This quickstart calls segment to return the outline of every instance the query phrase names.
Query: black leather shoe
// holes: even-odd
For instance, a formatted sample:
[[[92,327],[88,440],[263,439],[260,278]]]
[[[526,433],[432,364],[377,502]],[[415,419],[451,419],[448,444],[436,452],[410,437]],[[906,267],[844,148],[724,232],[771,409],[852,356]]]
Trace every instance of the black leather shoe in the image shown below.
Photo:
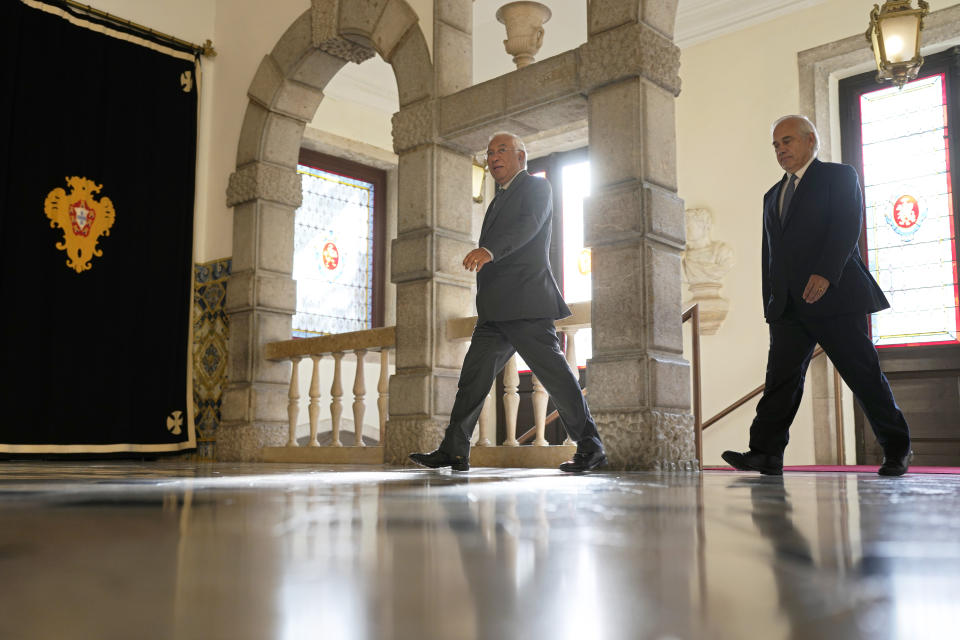
[[[469,458],[461,456],[454,456],[439,449],[429,453],[413,453],[409,455],[409,459],[422,466],[430,468],[440,468],[449,466],[455,471],[468,471],[470,467],[469,462]]]
[[[878,471],[878,475],[885,476],[903,476],[908,470],[909,462],[912,455],[912,451],[908,451],[905,455],[885,455],[883,462]]]
[[[729,450],[722,452],[721,458],[737,470],[746,471],[756,471],[762,474],[779,476],[783,474],[782,463],[782,459],[774,456],[752,451],[741,453]]]
[[[604,450],[600,449],[595,451],[586,453],[575,453],[572,459],[563,463],[559,466],[559,470],[569,473],[578,473],[592,470],[607,463],[607,459]]]

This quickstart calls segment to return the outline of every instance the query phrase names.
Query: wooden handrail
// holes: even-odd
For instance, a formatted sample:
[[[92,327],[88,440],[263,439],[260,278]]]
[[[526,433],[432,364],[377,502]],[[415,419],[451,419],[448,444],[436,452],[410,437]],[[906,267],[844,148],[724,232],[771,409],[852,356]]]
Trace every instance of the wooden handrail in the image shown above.
[[[703,423],[702,428],[706,429],[718,421],[763,392],[766,386],[762,384],[708,420]],[[815,358],[824,353],[822,347],[817,347],[810,359]]]
[[[691,319],[692,327],[692,367],[693,383],[692,387],[694,422],[695,448],[696,458],[702,471],[703,464],[702,459],[702,432],[703,428],[702,417],[701,391],[700,333],[699,310],[698,303],[694,304],[684,311],[682,315],[682,324]]]
[[[519,444],[524,444],[535,437],[536,430],[536,426],[533,426],[516,439]],[[558,410],[554,410],[546,417],[545,426],[550,424],[559,418]],[[583,396],[587,395],[587,388],[582,388],[581,392]]]

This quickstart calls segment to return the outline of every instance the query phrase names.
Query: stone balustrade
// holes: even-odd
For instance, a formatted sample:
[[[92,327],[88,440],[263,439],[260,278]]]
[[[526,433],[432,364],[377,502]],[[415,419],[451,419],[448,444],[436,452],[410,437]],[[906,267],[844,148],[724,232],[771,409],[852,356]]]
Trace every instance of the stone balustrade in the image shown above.
[[[333,464],[382,464],[389,395],[389,354],[395,347],[395,327],[270,343],[264,349],[266,359],[292,362],[288,399],[289,438],[284,447],[264,447],[261,459],[270,462],[311,462]],[[550,445],[545,437],[545,426],[551,418],[547,414],[548,394],[536,376],[532,376],[532,396],[534,423],[532,446],[520,446],[530,436],[518,438],[519,378],[516,354],[504,367],[504,392],[502,398],[506,436],[500,445],[496,445],[496,383],[491,388],[481,412],[471,454],[472,466],[551,468],[572,456],[576,446],[568,439],[561,445]],[[380,367],[377,402],[380,446],[365,446],[362,433],[367,391],[363,366],[368,353],[379,353]],[[579,330],[591,328],[591,305],[590,301],[570,304],[572,315],[555,323],[558,332],[565,336],[565,356],[570,367],[576,372],[577,362],[574,337]],[[344,354],[355,355],[357,365],[353,385],[353,401],[354,445],[345,447],[340,440],[340,422],[343,410],[343,385],[341,366]],[[317,438],[320,410],[320,361],[329,355],[333,360],[333,379],[330,390],[331,445],[322,447]],[[698,461],[701,450],[699,319],[696,304],[684,312],[682,322],[693,320],[693,337],[695,443]],[[307,445],[301,447],[296,437],[300,405],[299,363],[308,357],[313,363],[308,406],[310,433]],[[478,317],[451,318],[446,325],[446,339],[456,342],[470,341]]]
[[[265,346],[264,355],[269,360],[288,361],[292,363],[288,397],[288,412],[289,434],[287,444],[282,447],[265,447],[262,451],[262,460],[270,462],[298,462],[379,464],[383,462],[383,446],[366,446],[363,440],[363,427],[366,410],[367,390],[364,365],[368,354],[379,353],[380,371],[377,387],[377,408],[379,416],[379,444],[383,442],[387,418],[389,390],[389,354],[395,347],[395,327],[384,327],[370,330],[270,343]],[[357,364],[352,388],[353,396],[352,410],[354,429],[354,445],[344,447],[340,438],[340,428],[343,406],[342,360],[346,354],[353,354]],[[320,412],[320,361],[329,355],[333,360],[333,378],[330,390],[331,445],[322,447],[317,439]],[[299,364],[305,358],[312,360],[312,375],[310,384],[308,409],[310,432],[307,446],[299,446],[296,436],[300,406]]]
[[[571,457],[576,447],[568,438],[563,445],[550,446],[545,437],[548,394],[536,376],[532,376],[533,391],[532,395],[535,435],[532,447],[521,447],[517,432],[517,420],[519,405],[519,377],[516,355],[508,361],[504,369],[504,388],[503,401],[506,435],[501,445],[491,444],[495,441],[496,427],[495,383],[488,395],[479,419],[479,432],[471,454],[471,464],[475,466],[514,467],[554,467]],[[570,303],[572,315],[555,323],[558,332],[566,336],[566,360],[572,369],[576,370],[575,334],[581,329],[590,328],[591,320],[591,302]],[[448,320],[446,335],[449,340],[466,341],[470,339],[477,320],[475,316]]]

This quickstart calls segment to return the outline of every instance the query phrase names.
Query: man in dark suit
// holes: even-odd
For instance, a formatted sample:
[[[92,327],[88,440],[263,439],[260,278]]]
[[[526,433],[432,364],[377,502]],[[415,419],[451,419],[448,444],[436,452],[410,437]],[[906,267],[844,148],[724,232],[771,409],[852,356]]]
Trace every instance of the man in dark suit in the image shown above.
[[[878,355],[868,332],[866,315],[888,308],[890,304],[860,258],[858,240],[862,225],[863,205],[858,176],[851,166],[816,160],[820,140],[813,124],[804,116],[786,116],[774,122],[773,145],[779,164],[787,174],[763,196],[762,288],[765,317],[769,325],[770,342],[764,392],[750,430],[749,452],[725,451],[721,457],[733,467],[773,475],[782,475],[783,453],[788,441],[788,431],[801,402],[805,374],[816,344],[820,344],[858,400],[885,454],[879,475],[898,476],[907,472],[910,449],[909,429],[880,368]]]
[[[463,260],[465,269],[477,272],[477,323],[462,367],[457,394],[443,441],[435,452],[410,454],[414,462],[431,468],[450,467],[459,471],[469,470],[470,440],[485,399],[497,375],[516,351],[520,354],[552,398],[568,435],[578,444],[574,458],[560,465],[561,471],[578,472],[591,470],[607,462],[604,449],[577,380],[560,349],[553,321],[570,315],[551,272],[549,254],[552,224],[552,189],[547,180],[529,175],[525,170],[526,152],[522,141],[512,133],[496,133],[488,142],[487,163],[497,185],[497,193],[486,212],[477,249],[470,251]]]

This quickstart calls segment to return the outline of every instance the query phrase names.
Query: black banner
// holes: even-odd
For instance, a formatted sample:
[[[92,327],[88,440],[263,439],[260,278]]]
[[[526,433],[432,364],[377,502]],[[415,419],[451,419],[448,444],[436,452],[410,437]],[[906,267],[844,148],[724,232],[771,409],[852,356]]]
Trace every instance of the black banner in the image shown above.
[[[0,3],[3,62],[0,71],[0,319],[0,454],[112,454],[177,451],[195,447],[189,358],[198,65],[193,55],[84,18],[58,3],[6,0]]]

